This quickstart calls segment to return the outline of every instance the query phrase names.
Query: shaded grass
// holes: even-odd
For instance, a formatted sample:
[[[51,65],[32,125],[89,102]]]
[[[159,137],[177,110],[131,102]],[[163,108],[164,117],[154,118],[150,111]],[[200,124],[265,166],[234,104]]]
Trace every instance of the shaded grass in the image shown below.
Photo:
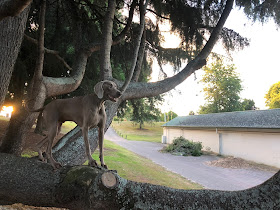
[[[132,122],[130,121],[125,121],[121,122],[113,121],[111,125],[117,132],[120,135],[128,140],[145,141],[152,142],[156,142],[160,143],[163,130],[161,126],[162,124],[163,126],[164,122],[156,122],[151,125],[152,124],[145,124],[143,129],[140,130],[138,125],[134,126]]]
[[[0,120],[3,121],[9,121],[11,119],[3,116],[0,116]]]
[[[119,175],[124,178],[133,181],[153,184],[166,186],[168,187],[180,189],[203,189],[199,184],[193,183],[183,177],[179,175],[169,171],[162,167],[145,158],[127,150],[116,144],[108,140],[105,140],[104,145],[104,159],[109,169],[117,170]],[[99,162],[99,152],[97,149],[93,155],[93,158]]]
[[[66,122],[62,124],[61,131],[62,134],[66,134],[67,133],[77,126],[78,125],[74,122],[70,121],[66,121]]]

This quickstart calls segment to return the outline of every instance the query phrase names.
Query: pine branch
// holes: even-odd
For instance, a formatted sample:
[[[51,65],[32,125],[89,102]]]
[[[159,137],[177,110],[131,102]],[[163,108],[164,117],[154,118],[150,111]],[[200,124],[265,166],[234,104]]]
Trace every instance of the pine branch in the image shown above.
[[[145,5],[143,5],[143,0],[140,0],[140,31],[137,38],[136,43],[135,51],[134,53],[134,57],[133,59],[131,68],[129,72],[129,76],[127,77],[125,82],[121,88],[121,91],[124,92],[125,92],[132,78],[136,65],[139,52],[139,50],[143,33],[145,26],[145,15],[147,6],[149,2],[149,0],[146,0]]]

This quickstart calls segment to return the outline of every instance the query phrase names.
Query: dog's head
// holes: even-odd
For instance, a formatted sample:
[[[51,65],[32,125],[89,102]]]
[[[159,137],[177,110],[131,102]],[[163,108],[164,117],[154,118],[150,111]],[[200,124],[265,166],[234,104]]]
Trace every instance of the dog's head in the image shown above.
[[[94,91],[96,95],[97,95],[99,99],[112,100],[110,101],[116,102],[118,98],[122,95],[121,90],[120,92],[117,88],[117,86],[114,82],[107,80],[103,80],[105,81],[98,82],[94,87]]]

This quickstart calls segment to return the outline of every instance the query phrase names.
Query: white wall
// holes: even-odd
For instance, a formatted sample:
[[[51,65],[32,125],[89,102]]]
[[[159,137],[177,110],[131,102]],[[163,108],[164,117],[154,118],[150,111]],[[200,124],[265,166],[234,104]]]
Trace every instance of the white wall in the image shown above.
[[[243,132],[239,133],[233,132],[229,133],[225,132],[227,133],[222,133],[222,146],[220,151],[222,155],[230,155],[259,163],[262,163],[268,165],[274,166],[280,168],[280,134],[278,133]]]
[[[176,138],[182,136],[189,140],[196,142],[201,142],[204,148],[202,149],[205,150],[210,147],[210,150],[216,153],[219,153],[219,134],[214,131],[200,130],[192,130],[173,128],[168,128],[164,127],[163,130],[163,135],[166,136],[167,143],[169,144],[173,142],[174,138]]]
[[[197,142],[202,142],[203,148],[205,151],[208,147],[213,152],[231,156],[238,157],[255,162],[273,166],[280,168],[280,133],[249,132],[228,131],[212,130],[193,130],[173,128],[168,128],[164,127],[163,131],[163,135],[166,136],[166,143],[170,144],[177,137],[182,136],[189,140]]]

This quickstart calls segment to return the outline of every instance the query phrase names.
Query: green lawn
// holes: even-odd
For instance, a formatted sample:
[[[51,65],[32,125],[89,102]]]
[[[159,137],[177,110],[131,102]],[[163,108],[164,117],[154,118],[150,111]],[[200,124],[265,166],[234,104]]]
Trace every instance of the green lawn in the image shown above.
[[[3,117],[5,116],[0,116],[0,121],[9,121],[10,119],[11,118]]]
[[[193,183],[181,176],[172,172],[171,172],[147,159],[125,149],[108,140],[105,140],[104,145],[104,160],[107,165],[109,169],[117,170],[119,175],[124,178],[132,181],[148,183],[170,187],[180,189],[203,189],[199,184]],[[93,155],[93,158],[99,162],[99,152],[97,149]]]
[[[122,137],[127,139],[130,140],[142,141],[157,142],[161,142],[161,138],[163,131],[162,127],[160,126],[164,124],[164,122],[156,122],[152,124],[153,125],[147,123],[145,124],[143,129],[139,130],[139,125],[134,126],[132,122],[130,121],[122,121],[124,122],[113,121],[111,125]]]
[[[66,121],[66,122],[62,124],[61,131],[61,133],[65,134],[72,130],[72,129],[76,127],[76,123],[71,121]]]

